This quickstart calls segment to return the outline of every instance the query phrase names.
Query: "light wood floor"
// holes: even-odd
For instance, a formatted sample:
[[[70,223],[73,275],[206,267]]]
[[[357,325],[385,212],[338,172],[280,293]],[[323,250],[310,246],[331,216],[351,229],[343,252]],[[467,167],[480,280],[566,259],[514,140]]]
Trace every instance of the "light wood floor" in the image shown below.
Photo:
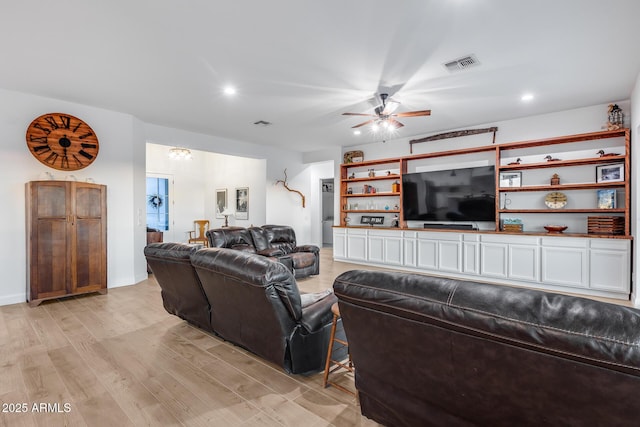
[[[245,351],[197,329],[163,310],[158,284],[151,278],[136,285],[111,289],[107,295],[91,295],[46,302],[32,309],[25,303],[0,307],[0,426],[164,426],[378,426],[362,416],[356,399],[334,388],[322,389],[322,373],[307,377],[287,375],[278,367],[269,364]],[[331,287],[336,276],[344,271],[363,267],[351,264],[333,262],[330,247],[321,250],[321,275],[298,281],[301,291],[314,292]],[[353,388],[353,378],[348,373],[339,379],[343,385]]]
[[[334,388],[322,389],[322,373],[307,377],[287,375],[282,370],[243,350],[195,328],[163,310],[158,284],[151,278],[136,285],[112,289],[105,295],[95,294],[46,302],[32,308],[25,303],[0,307],[0,426],[168,426],[378,426],[374,422],[362,416],[356,399]],[[353,265],[333,262],[330,249],[322,249],[321,276],[299,280],[301,290],[311,292],[331,287],[334,279],[340,272],[359,267]],[[345,375],[340,381],[353,389],[353,378]]]

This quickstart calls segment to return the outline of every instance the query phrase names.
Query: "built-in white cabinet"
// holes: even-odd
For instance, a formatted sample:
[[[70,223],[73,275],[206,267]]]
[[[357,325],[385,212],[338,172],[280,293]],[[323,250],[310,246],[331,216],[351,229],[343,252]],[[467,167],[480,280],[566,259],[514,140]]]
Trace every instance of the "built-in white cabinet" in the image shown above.
[[[547,290],[555,290],[621,299],[628,299],[630,293],[631,239],[583,238],[556,236],[539,236],[493,233],[424,231],[336,227],[334,231],[334,259],[357,263],[384,266],[405,270],[465,279],[541,288]]]

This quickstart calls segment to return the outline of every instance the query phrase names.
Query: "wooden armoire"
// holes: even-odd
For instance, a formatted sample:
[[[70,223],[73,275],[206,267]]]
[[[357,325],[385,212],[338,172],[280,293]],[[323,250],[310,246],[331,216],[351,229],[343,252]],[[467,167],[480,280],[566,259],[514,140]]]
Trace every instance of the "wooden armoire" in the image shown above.
[[[27,300],[32,307],[38,305],[44,300],[92,292],[107,293],[106,186],[97,184],[71,181],[33,181],[26,184],[27,246]]]

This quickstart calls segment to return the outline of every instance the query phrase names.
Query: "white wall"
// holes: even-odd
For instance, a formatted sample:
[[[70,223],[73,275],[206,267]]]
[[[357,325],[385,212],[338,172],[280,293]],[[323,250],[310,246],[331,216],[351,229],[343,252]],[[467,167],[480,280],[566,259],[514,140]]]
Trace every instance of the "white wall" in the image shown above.
[[[632,199],[632,216],[631,229],[632,235],[637,237],[637,233],[640,228],[640,217],[637,212],[640,207],[640,176],[637,165],[640,164],[640,152],[636,149],[631,149],[631,161],[633,166],[631,169],[631,185],[633,190]],[[632,131],[632,140],[640,134],[640,74],[636,77],[636,82],[631,96],[630,127]],[[637,279],[638,275],[637,270],[640,265],[640,251],[635,247],[634,253],[632,278],[633,282],[632,291],[632,300],[636,307],[640,307],[640,293],[637,288],[638,284]],[[637,240],[633,243],[637,244]]]
[[[25,141],[25,132],[31,121],[40,115],[51,112],[65,112],[87,121],[99,137],[100,149],[97,159],[87,168],[72,172],[80,181],[91,177],[97,183],[107,185],[108,223],[108,287],[114,287],[131,284],[136,280],[136,264],[142,263],[140,269],[144,269],[144,262],[135,247],[141,244],[143,240],[134,238],[136,229],[140,228],[135,221],[135,170],[140,167],[140,153],[135,147],[142,142],[139,122],[131,116],[119,113],[48,98],[34,96],[0,89],[0,150],[3,154],[2,177],[0,181],[0,196],[4,201],[3,208],[0,212],[0,228],[4,243],[0,251],[0,271],[4,272],[0,290],[0,305],[26,301],[26,268],[25,182],[38,180],[46,170],[52,172],[56,179],[64,179],[68,174],[45,167],[30,154]]]

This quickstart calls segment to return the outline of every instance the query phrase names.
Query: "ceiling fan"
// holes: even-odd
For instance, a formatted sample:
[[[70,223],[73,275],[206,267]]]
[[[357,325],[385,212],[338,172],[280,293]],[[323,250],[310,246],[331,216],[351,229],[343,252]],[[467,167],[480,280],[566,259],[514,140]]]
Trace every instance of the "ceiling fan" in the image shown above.
[[[396,101],[392,100],[387,101],[389,95],[383,92],[380,97],[382,104],[375,108],[375,114],[357,113],[343,113],[343,115],[354,116],[358,116],[375,117],[352,127],[353,128],[358,128],[368,124],[381,125],[396,129],[405,126],[395,118],[397,117],[411,117],[428,116],[431,114],[431,110],[425,110],[406,112],[394,114],[400,103]]]

